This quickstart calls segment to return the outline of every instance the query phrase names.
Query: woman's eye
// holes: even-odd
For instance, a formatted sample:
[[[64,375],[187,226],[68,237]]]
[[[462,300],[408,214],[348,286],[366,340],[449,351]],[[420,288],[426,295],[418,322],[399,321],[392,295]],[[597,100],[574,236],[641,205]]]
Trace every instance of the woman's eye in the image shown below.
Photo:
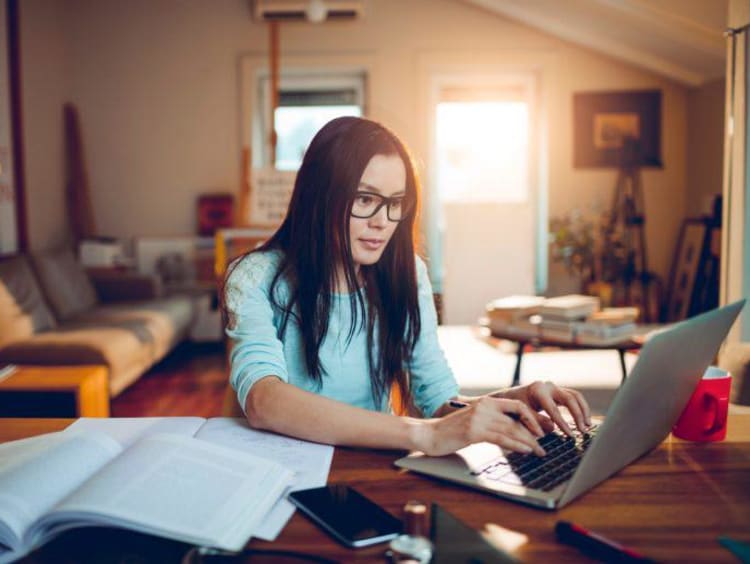
[[[398,199],[394,200],[391,200],[389,206],[392,209],[400,209],[402,205],[403,201],[403,199]]]
[[[357,204],[367,206],[365,205],[370,205],[373,201],[373,197],[368,195],[358,195],[356,199]]]

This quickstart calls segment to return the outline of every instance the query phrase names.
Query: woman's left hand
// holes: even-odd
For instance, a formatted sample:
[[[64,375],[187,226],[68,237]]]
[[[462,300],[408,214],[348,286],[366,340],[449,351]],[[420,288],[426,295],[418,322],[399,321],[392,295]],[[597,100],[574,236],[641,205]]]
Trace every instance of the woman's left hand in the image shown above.
[[[555,424],[565,433],[572,437],[573,433],[565,420],[558,406],[563,406],[567,408],[574,420],[577,428],[581,431],[587,430],[591,425],[591,418],[590,409],[583,395],[579,392],[572,389],[559,387],[551,382],[536,381],[528,385],[512,388],[491,394],[494,397],[501,397],[520,400],[536,411],[544,410],[548,414],[549,418],[540,415],[539,419],[540,423],[546,432],[551,432]]]

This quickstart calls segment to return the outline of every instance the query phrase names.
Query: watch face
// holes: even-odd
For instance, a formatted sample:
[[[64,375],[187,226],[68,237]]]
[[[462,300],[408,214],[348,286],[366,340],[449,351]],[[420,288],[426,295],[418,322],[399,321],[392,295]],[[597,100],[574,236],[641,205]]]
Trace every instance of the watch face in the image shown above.
[[[389,548],[392,554],[392,561],[399,562],[405,560],[414,561],[420,564],[425,564],[431,561],[433,553],[433,543],[425,537],[403,534],[390,541]]]

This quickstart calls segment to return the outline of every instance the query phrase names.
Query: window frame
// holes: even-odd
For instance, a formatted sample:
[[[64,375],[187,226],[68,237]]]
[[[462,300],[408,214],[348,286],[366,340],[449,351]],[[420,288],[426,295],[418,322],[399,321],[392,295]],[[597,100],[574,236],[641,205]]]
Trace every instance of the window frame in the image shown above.
[[[308,69],[304,70],[283,70],[279,79],[279,91],[298,91],[313,92],[337,90],[353,90],[355,94],[355,105],[359,106],[362,116],[365,112],[366,75],[361,71],[340,71],[329,69]],[[255,126],[253,133],[254,146],[260,147],[259,155],[261,166],[270,166],[270,146],[268,142],[261,142],[268,137],[271,120],[271,81],[270,72],[263,70],[256,75],[256,85],[258,96],[257,119],[253,120]]]

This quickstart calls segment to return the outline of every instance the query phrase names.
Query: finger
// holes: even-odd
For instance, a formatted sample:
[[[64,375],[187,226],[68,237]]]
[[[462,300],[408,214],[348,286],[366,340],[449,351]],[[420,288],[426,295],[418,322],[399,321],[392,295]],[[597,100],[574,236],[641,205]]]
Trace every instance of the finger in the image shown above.
[[[544,432],[536,417],[536,413],[523,402],[518,400],[504,399],[498,399],[496,404],[501,412],[515,420],[520,422],[534,434],[540,437],[544,435]]]
[[[583,431],[586,427],[583,413],[578,401],[572,391],[564,388],[558,388],[553,396],[557,404],[564,405],[568,410],[573,418],[577,428]]]
[[[496,444],[504,449],[527,454],[534,452],[532,446],[523,441],[518,439],[503,432],[493,432],[488,436],[488,441]]]
[[[546,394],[537,398],[541,406],[558,427],[566,434],[571,437],[575,435],[568,425],[554,401],[550,395]]]
[[[529,408],[526,404],[518,400],[504,400],[502,406],[503,411],[506,415],[511,413],[511,418],[520,422],[530,431],[538,437],[544,436],[544,432],[536,416],[536,413]]]
[[[591,416],[589,407],[587,403],[583,394],[576,390],[570,389],[566,389],[567,392],[571,394],[577,403],[582,414],[584,424],[586,429],[591,426]],[[584,428],[579,427],[579,429],[584,430]]]
[[[544,450],[527,428],[510,417],[505,416],[497,425],[493,425],[490,429],[491,432],[507,436],[516,441],[527,445],[537,456],[543,456],[547,453]]]
[[[580,392],[576,390],[570,390],[576,397],[583,412],[586,423],[589,427],[592,425],[590,408],[586,400],[584,395]]]
[[[542,413],[536,413],[536,417],[542,428],[546,434],[551,432],[555,429],[555,425],[553,421],[547,416]]]

